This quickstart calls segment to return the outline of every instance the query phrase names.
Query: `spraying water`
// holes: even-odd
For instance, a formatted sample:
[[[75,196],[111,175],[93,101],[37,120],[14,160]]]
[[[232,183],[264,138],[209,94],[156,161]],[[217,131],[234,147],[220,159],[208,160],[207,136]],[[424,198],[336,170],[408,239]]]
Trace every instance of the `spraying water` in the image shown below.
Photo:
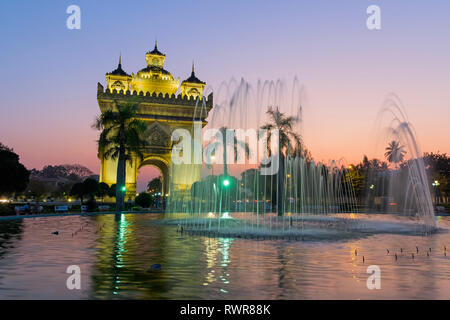
[[[209,123],[204,127],[202,163],[195,166],[201,167],[201,178],[183,191],[172,189],[167,204],[166,222],[181,226],[179,230],[214,235],[257,237],[289,237],[297,239],[343,237],[350,233],[362,233],[375,230],[380,231],[391,230],[394,224],[397,231],[424,231],[421,224],[399,221],[369,223],[355,214],[359,209],[351,175],[345,167],[334,161],[327,164],[315,162],[302,140],[302,105],[304,98],[304,89],[296,79],[289,88],[283,81],[259,81],[255,87],[244,81],[223,83],[216,94],[214,107],[210,114]],[[387,191],[394,193],[401,189],[403,196],[395,195],[403,209],[401,214],[416,217],[424,222],[425,232],[435,228],[433,208],[423,164],[412,128],[391,98],[385,105],[381,113],[394,115],[389,130],[392,136],[404,143],[411,160],[407,164],[407,180],[398,181],[399,176],[393,173],[389,177]],[[199,170],[192,170],[192,164],[173,164],[171,170],[188,176]],[[199,99],[196,108],[205,108]],[[262,133],[261,129],[275,130]],[[369,181],[375,176],[371,172]],[[403,189],[399,184],[406,182]],[[272,150],[274,140],[277,146]]]
[[[384,176],[371,171],[368,185],[373,186],[368,195],[370,199],[370,193],[375,193],[383,194],[385,202],[379,203],[378,209],[372,201],[369,206],[372,210],[377,209],[383,211],[387,211],[412,218],[423,223],[429,231],[436,227],[434,211],[430,189],[430,184],[427,177],[424,163],[413,125],[409,122],[404,108],[399,98],[395,94],[390,94],[378,115],[376,126],[377,138],[376,149],[381,150],[387,145],[385,155],[390,163],[392,170],[384,172]]]

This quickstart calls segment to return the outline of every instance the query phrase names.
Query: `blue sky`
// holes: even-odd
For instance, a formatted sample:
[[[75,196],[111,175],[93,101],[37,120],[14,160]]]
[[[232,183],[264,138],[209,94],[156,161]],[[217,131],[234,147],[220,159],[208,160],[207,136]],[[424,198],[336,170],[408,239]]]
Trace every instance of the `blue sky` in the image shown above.
[[[153,47],[156,37],[161,51],[167,54],[166,67],[176,77],[183,79],[189,76],[192,60],[195,59],[197,76],[215,88],[224,80],[243,77],[252,81],[259,79],[290,79],[297,76],[307,89],[308,101],[305,110],[305,140],[318,158],[339,158],[343,154],[351,161],[361,158],[365,150],[369,129],[384,98],[390,92],[395,92],[402,98],[419,135],[424,150],[450,152],[448,120],[450,116],[450,70],[449,61],[450,1],[366,1],[362,0],[266,1],[13,1],[3,0],[0,4],[0,35],[3,41],[0,56],[2,75],[0,82],[1,102],[0,141],[16,149],[27,166],[40,168],[44,165],[78,162],[98,171],[95,142],[97,133],[89,127],[98,111],[95,93],[97,82],[105,83],[104,75],[116,67],[119,53],[122,53],[123,67],[128,73],[135,72],[145,66],[144,53]],[[381,7],[382,28],[379,32],[366,29],[366,7],[374,3]],[[67,30],[66,25],[66,9],[71,3],[81,7],[81,30]],[[347,127],[362,133],[356,137]]]

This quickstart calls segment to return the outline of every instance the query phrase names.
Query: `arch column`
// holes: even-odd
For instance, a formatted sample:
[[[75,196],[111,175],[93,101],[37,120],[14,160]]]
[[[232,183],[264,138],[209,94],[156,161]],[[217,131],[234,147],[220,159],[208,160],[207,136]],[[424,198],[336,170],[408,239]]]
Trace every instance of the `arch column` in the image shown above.
[[[108,158],[110,159],[101,159],[100,182],[106,183],[110,186],[116,183],[117,179],[117,169],[118,159]],[[127,191],[126,190],[125,201],[129,199],[134,199],[136,194],[137,165],[137,161],[138,160],[134,159],[126,162],[126,176],[125,183]]]

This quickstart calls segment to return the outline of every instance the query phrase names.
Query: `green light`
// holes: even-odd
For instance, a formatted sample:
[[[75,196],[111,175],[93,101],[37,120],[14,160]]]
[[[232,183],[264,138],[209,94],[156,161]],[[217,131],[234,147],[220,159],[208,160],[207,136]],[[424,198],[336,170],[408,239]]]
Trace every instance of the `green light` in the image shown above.
[[[223,181],[223,185],[226,187],[228,187],[230,185],[230,181],[228,179],[224,179]]]
[[[370,187],[370,189],[374,189],[374,185],[372,184]]]
[[[125,192],[126,190],[126,186],[124,186],[121,188],[122,192]]]

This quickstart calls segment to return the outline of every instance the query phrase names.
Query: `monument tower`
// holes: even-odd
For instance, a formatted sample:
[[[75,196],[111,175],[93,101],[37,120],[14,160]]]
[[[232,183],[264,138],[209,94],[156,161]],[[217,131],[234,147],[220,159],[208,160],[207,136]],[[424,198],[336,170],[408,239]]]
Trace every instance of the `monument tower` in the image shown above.
[[[171,166],[171,154],[172,146],[171,135],[174,130],[180,128],[188,130],[193,137],[193,120],[202,122],[202,127],[206,125],[206,118],[213,105],[213,93],[209,94],[207,98],[202,95],[206,83],[196,77],[193,64],[191,76],[180,84],[179,78],[175,80],[170,72],[164,69],[166,55],[159,51],[156,42],[153,50],[146,53],[145,58],[147,66],[131,76],[122,69],[122,57],[120,56],[118,65],[116,69],[106,74],[106,90],[99,82],[97,89],[97,100],[102,113],[110,109],[115,110],[120,103],[132,102],[138,104],[138,118],[148,124],[144,135],[149,144],[143,151],[144,157],[142,161],[136,157],[126,163],[126,184],[127,192],[125,199],[133,198],[136,194],[136,181],[139,169],[147,165],[155,166],[161,173],[163,184],[162,193],[166,195],[173,191],[188,191],[191,185],[201,177],[201,165],[193,164],[188,167],[189,175],[184,172],[177,172],[176,166]],[[117,159],[105,158],[99,154],[101,162],[100,181],[111,185],[116,183],[117,167]],[[185,165],[183,171],[187,171]]]

